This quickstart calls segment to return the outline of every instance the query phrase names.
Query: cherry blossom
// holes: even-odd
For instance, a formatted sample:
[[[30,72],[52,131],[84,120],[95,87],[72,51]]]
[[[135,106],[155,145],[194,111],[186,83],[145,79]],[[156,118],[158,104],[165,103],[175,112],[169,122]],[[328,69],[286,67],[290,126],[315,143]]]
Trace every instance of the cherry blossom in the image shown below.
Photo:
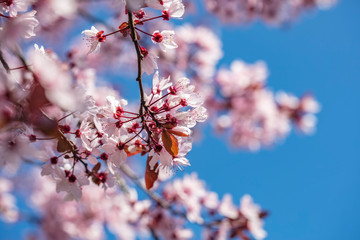
[[[253,203],[253,201],[250,195],[244,195],[241,200],[241,204],[240,209],[241,213],[248,219],[248,227],[251,233],[253,234],[256,239],[263,239],[265,238],[267,234],[266,233],[263,229],[263,222],[261,218],[260,219],[261,214],[261,210],[259,206]]]
[[[164,4],[165,10],[162,11],[163,16],[164,20],[168,20],[171,18],[180,18],[184,15],[185,9],[184,5],[183,4],[180,0],[176,0],[174,1],[164,1]]]
[[[160,33],[159,31],[155,31],[153,34],[153,36],[152,41],[155,43],[159,43],[160,48],[164,51],[165,51],[168,49],[173,49],[178,47],[174,40],[174,36],[175,32],[170,30],[165,30]]]
[[[104,31],[101,31],[97,30],[93,25],[90,30],[86,30],[82,31],[82,35],[83,33],[86,37],[87,42],[90,47],[90,49],[88,53],[97,52],[100,48],[101,42],[104,42],[106,39],[107,38],[103,35]]]
[[[22,38],[30,38],[35,36],[35,28],[38,26],[39,22],[35,17],[35,16],[37,12],[33,10],[26,13],[19,15],[16,17],[7,19],[6,23],[3,27],[0,32],[0,37],[1,41],[5,43],[9,48],[14,48],[17,41]]]
[[[291,1],[284,0],[270,1],[256,0],[248,1],[240,0],[242,1],[219,0],[204,0],[207,10],[220,18],[220,20],[226,23],[229,22],[239,24],[244,24],[259,19],[271,24],[282,24],[291,21],[299,15],[309,9],[314,8],[324,9],[329,8],[337,2],[336,0],[318,0],[314,1],[298,0],[289,0]]]
[[[2,3],[1,1],[0,6],[2,6],[5,11],[9,13],[10,17],[16,17],[18,13],[19,12],[23,12],[27,11],[29,3],[27,0],[8,0],[3,2]]]
[[[182,178],[175,178],[178,171],[190,171],[193,160],[190,153],[203,123],[209,119],[216,130],[229,135],[230,143],[239,148],[255,151],[274,144],[288,135],[292,126],[304,133],[312,133],[315,128],[320,105],[312,94],[307,93],[299,97],[286,92],[273,92],[268,86],[267,80],[269,73],[265,62],[246,63],[235,59],[230,66],[218,66],[223,54],[220,30],[215,31],[212,25],[205,26],[185,24],[175,26],[171,20],[183,18],[190,1],[172,0],[98,1],[14,0],[0,2],[0,38],[1,42],[0,57],[0,100],[0,169],[4,169],[0,177],[0,215],[6,222],[27,221],[35,225],[32,239],[105,239],[109,233],[120,239],[152,238],[157,239],[193,239],[198,237],[191,224],[202,227],[204,239],[254,238],[263,240],[266,236],[263,219],[268,214],[247,195],[241,198],[240,206],[236,206],[230,193],[220,196],[207,188],[206,183],[198,178],[196,173],[187,174]],[[334,0],[294,1],[250,1],[204,0],[208,9],[225,22],[244,23],[259,19],[272,24],[285,23],[309,8],[325,8],[334,5]],[[15,188],[12,179],[29,190],[28,196],[35,211],[23,212],[16,207],[14,197],[10,191]],[[79,28],[85,29],[83,19],[91,28],[80,33]],[[117,82],[105,82],[110,78]],[[29,42],[23,45],[24,37]]]
[[[13,188],[13,184],[8,180],[4,178],[0,178],[0,218],[7,222],[14,222],[18,220],[19,214],[18,209],[16,205],[15,198],[10,192]]]
[[[154,54],[152,52],[148,52],[145,48],[142,47],[141,49],[141,53],[142,53],[144,58],[143,59],[141,63],[142,63],[142,71],[148,74],[149,75],[153,73],[155,69],[158,69],[158,66],[156,60],[158,57]]]

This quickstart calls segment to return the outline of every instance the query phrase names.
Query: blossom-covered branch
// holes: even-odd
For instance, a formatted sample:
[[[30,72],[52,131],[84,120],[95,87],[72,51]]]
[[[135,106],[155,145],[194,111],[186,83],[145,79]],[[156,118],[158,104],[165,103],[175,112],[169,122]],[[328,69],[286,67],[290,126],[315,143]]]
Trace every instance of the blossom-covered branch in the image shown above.
[[[188,2],[177,0],[88,1],[24,0],[0,1],[0,100],[0,215],[7,223],[25,220],[16,205],[15,195],[11,192],[19,183],[27,187],[39,228],[35,235],[41,239],[104,239],[106,228],[119,239],[132,239],[151,236],[156,239],[187,239],[196,238],[190,226],[196,224],[203,227],[203,239],[264,239],[263,219],[267,214],[247,195],[241,198],[239,207],[233,203],[231,195],[227,194],[220,200],[217,193],[209,191],[196,174],[186,175],[183,179],[165,180],[191,164],[188,155],[195,139],[193,131],[200,131],[197,123],[212,119],[215,130],[228,133],[232,144],[243,149],[258,150],[275,142],[289,133],[292,125],[306,133],[313,132],[319,105],[312,95],[306,94],[299,98],[285,92],[273,93],[267,86],[268,70],[263,62],[248,64],[235,59],[230,68],[217,66],[223,54],[221,40],[209,27],[187,24],[176,26],[171,23],[171,19],[183,19]],[[265,1],[245,1],[255,6],[243,9],[243,4],[230,9],[238,14],[252,12],[256,15],[246,15],[246,20],[231,18],[240,23],[259,18],[283,23],[280,12],[283,4],[273,5]],[[119,85],[137,85],[139,92],[134,102],[126,100],[114,86],[100,80],[116,76]],[[213,1],[206,1],[208,9],[222,18],[230,1],[212,9]],[[138,197],[137,190],[144,191],[149,199]],[[84,27],[78,16],[86,19],[90,24]],[[299,12],[309,7],[304,2]],[[311,7],[322,5],[318,2],[310,3]],[[287,11],[294,16],[294,6]],[[125,83],[125,77],[131,77],[132,81]],[[23,168],[22,162],[32,163]],[[276,13],[271,19],[268,12]],[[42,42],[46,46],[40,46],[35,42]]]

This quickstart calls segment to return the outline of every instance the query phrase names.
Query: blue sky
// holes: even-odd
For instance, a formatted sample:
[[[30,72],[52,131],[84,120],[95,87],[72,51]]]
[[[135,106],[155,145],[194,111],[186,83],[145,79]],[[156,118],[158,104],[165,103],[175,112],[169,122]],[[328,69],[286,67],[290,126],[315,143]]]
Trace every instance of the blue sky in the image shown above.
[[[360,239],[360,153],[359,149],[360,139],[360,115],[359,111],[360,97],[359,91],[360,87],[360,1],[344,0],[331,10],[310,13],[288,28],[272,28],[259,23],[244,27],[226,27],[220,30],[224,47],[224,58],[219,65],[229,65],[234,59],[242,59],[247,62],[262,60],[267,62],[270,73],[267,85],[274,90],[283,90],[299,95],[308,91],[313,92],[322,105],[317,132],[311,136],[304,136],[293,133],[284,141],[271,148],[255,153],[245,152],[231,149],[223,137],[219,137],[207,126],[203,141],[195,145],[189,156],[192,165],[179,175],[197,171],[200,178],[205,180],[212,191],[217,191],[221,196],[225,193],[233,193],[236,204],[244,193],[250,193],[255,201],[270,212],[265,225],[270,240],[305,240]],[[20,230],[20,226],[9,228],[0,222],[0,232]],[[5,235],[0,234],[0,239],[5,239]]]
[[[234,199],[238,199],[245,193],[252,194],[253,199],[271,212],[265,226],[269,240],[360,239],[360,173],[359,129],[360,115],[359,110],[360,96],[359,92],[360,86],[360,1],[342,1],[330,11],[311,12],[288,28],[271,28],[259,23],[244,27],[227,27],[221,30],[225,56],[221,64],[228,65],[235,59],[242,59],[248,62],[263,60],[267,62],[270,73],[267,85],[274,90],[284,90],[299,95],[308,91],[313,92],[322,105],[317,131],[313,136],[304,136],[294,133],[284,141],[271,149],[253,153],[241,152],[229,148],[223,138],[219,138],[209,130],[207,136],[201,144],[193,149],[190,156],[192,167],[185,171],[197,171],[200,177],[206,180],[211,190],[217,191],[221,194],[229,192],[234,194]]]

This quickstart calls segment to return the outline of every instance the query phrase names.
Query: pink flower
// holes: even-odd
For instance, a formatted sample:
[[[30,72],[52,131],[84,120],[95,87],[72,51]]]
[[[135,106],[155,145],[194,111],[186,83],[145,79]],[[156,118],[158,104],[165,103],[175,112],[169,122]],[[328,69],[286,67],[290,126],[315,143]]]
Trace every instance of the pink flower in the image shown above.
[[[169,18],[181,18],[183,15],[185,11],[185,8],[183,4],[180,0],[175,0],[173,1],[165,1],[164,4],[165,10],[162,11],[164,21],[165,20],[169,20]]]
[[[172,85],[170,81],[170,77],[166,78],[163,78],[159,79],[159,73],[160,72],[156,71],[153,77],[153,86],[151,90],[151,92],[155,95],[159,94],[164,90],[165,90],[171,86]]]
[[[57,106],[65,110],[73,111],[76,109],[80,109],[83,107],[84,99],[80,99],[85,96],[77,89],[72,85],[72,81],[70,73],[62,67],[64,65],[57,58],[56,54],[44,54],[44,51],[34,49],[36,50],[30,51],[30,60],[32,71],[36,74],[37,80],[45,91],[46,98],[52,103]]]
[[[37,157],[37,150],[33,146],[30,141],[28,137],[24,135],[20,135],[19,132],[5,132],[0,135],[0,167],[5,166],[7,171],[11,173],[15,173],[18,169],[22,160],[24,159],[32,159],[33,157]]]
[[[152,39],[153,43],[159,43],[160,48],[164,51],[165,51],[168,49],[173,49],[178,47],[178,45],[174,42],[175,32],[170,30],[165,30],[160,33],[159,31],[155,31],[153,34],[154,37]]]
[[[263,220],[260,218],[261,210],[260,206],[254,203],[250,195],[244,195],[241,200],[240,210],[243,215],[245,216],[248,221],[247,225],[250,231],[255,238],[255,239],[260,240],[264,239],[267,235],[266,231],[263,228]]]
[[[107,104],[100,109],[99,113],[100,113],[102,117],[99,119],[101,123],[102,128],[110,137],[115,131],[120,129],[122,125],[121,120],[122,113],[123,109],[128,103],[126,100],[122,99],[119,100],[113,96],[106,96]]]
[[[144,0],[145,4],[149,7],[156,9],[163,10],[164,8],[163,3],[164,5],[163,0]]]
[[[56,168],[54,172],[53,177],[56,182],[56,191],[57,193],[62,192],[66,192],[66,195],[64,199],[69,201],[72,200],[80,200],[82,195],[82,186],[87,185],[90,183],[83,169],[80,170],[75,173],[71,173],[71,166],[69,163],[65,163],[63,168]]]
[[[105,41],[106,40],[106,36],[102,35],[104,34],[104,31],[101,31],[97,30],[93,25],[90,30],[86,30],[82,31],[82,35],[83,33],[86,37],[87,44],[91,47],[90,48],[88,54],[92,53],[93,52],[97,52],[100,48],[101,43]]]
[[[225,194],[223,198],[220,205],[218,210],[220,214],[231,219],[235,219],[239,216],[237,208],[233,203],[232,196],[228,194]]]
[[[9,12],[10,17],[16,17],[18,12],[25,12],[28,8],[29,3],[28,0],[7,0],[7,1],[0,3],[0,7],[2,5],[5,12]]]
[[[278,25],[291,21],[297,17],[302,13],[313,8],[326,9],[334,5],[338,0],[324,0],[306,1],[302,0],[296,1],[279,0],[273,1],[260,1],[256,0],[250,1],[215,0],[204,0],[206,7],[210,12],[219,17],[222,22],[227,23],[245,24],[258,19],[262,20],[269,24]]]
[[[14,222],[18,220],[19,216],[18,208],[16,206],[16,200],[14,196],[10,193],[13,187],[12,183],[8,180],[0,177],[0,217],[5,221],[10,223]]]
[[[158,57],[153,53],[148,51],[146,48],[142,47],[141,48],[141,52],[143,56],[143,58],[141,62],[142,66],[142,70],[143,74],[144,72],[148,74],[149,75],[153,73],[154,71],[154,69],[158,69],[158,66],[156,60]]]
[[[125,162],[127,158],[127,154],[125,151],[125,146],[126,148],[125,142],[128,138],[125,136],[115,136],[117,137],[107,139],[106,143],[101,147],[104,151],[102,158],[104,160],[106,160],[109,170],[113,175],[114,173],[114,167],[118,167]]]
[[[39,22],[35,17],[36,12],[37,11],[33,10],[26,13],[25,13],[13,18],[7,19],[6,23],[2,30],[0,32],[0,38],[1,42],[4,42],[10,48],[14,48],[16,44],[20,38],[30,38],[36,35],[34,31],[35,27],[39,26]]]

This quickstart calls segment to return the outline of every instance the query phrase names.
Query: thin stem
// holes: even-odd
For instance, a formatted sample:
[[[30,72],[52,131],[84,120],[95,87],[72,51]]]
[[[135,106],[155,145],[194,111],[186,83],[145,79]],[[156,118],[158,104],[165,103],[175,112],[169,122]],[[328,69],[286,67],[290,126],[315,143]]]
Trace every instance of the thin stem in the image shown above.
[[[168,93],[158,99],[152,103],[149,104],[149,106],[151,106],[160,100],[168,96],[170,93]]]
[[[148,106],[151,106],[151,103],[154,97],[154,95],[155,94],[151,93],[151,98],[149,102],[150,105]]]
[[[5,15],[0,13],[0,16],[6,18],[10,19],[11,17]]]
[[[19,59],[23,65],[26,70],[31,70],[27,67],[32,65],[27,64],[27,63],[24,56],[23,55],[20,48],[18,47],[20,46],[17,46],[17,50],[16,50],[15,54]]]
[[[155,17],[143,20],[136,23],[137,25],[140,24],[141,24],[148,21],[156,19],[163,17],[162,15]]]
[[[26,69],[30,66],[32,65],[26,65],[28,66],[24,66],[13,68],[8,69],[10,70],[10,71],[22,69]]]
[[[106,34],[102,36],[107,37],[109,36],[122,31],[122,30],[127,29],[125,28],[120,30],[119,30]]]
[[[141,116],[135,116],[137,117],[131,116],[132,117],[128,116],[122,116],[119,118],[123,118],[132,119],[132,120],[140,117]]]
[[[138,113],[135,113],[127,111],[122,111],[125,113],[136,115],[138,115]]]
[[[130,119],[123,122],[121,121],[122,124],[133,121],[140,117],[141,116],[137,116],[135,117],[134,117]]]
[[[142,67],[141,62],[143,58],[143,54],[142,56],[140,49],[140,46],[138,42],[137,36],[135,32],[135,28],[133,18],[132,12],[128,8],[128,24],[130,27],[131,32],[131,36],[137,55],[137,62],[138,72],[136,80],[138,81],[140,94],[140,104],[139,113],[143,123],[145,119],[143,115],[143,111],[145,106],[145,102],[143,86],[142,81]]]
[[[75,112],[76,111],[72,112],[66,115],[58,120],[57,121],[59,122],[66,118],[75,113]]]
[[[135,29],[151,37],[155,37],[153,35],[146,32],[136,27],[135,28]]]
[[[42,138],[40,138],[36,137],[36,140],[52,140],[56,139],[56,137]]]
[[[134,139],[138,136],[139,136],[140,133],[144,130],[144,126],[143,126],[140,131],[135,134],[137,135],[135,135],[125,142],[124,145],[125,145]]]

